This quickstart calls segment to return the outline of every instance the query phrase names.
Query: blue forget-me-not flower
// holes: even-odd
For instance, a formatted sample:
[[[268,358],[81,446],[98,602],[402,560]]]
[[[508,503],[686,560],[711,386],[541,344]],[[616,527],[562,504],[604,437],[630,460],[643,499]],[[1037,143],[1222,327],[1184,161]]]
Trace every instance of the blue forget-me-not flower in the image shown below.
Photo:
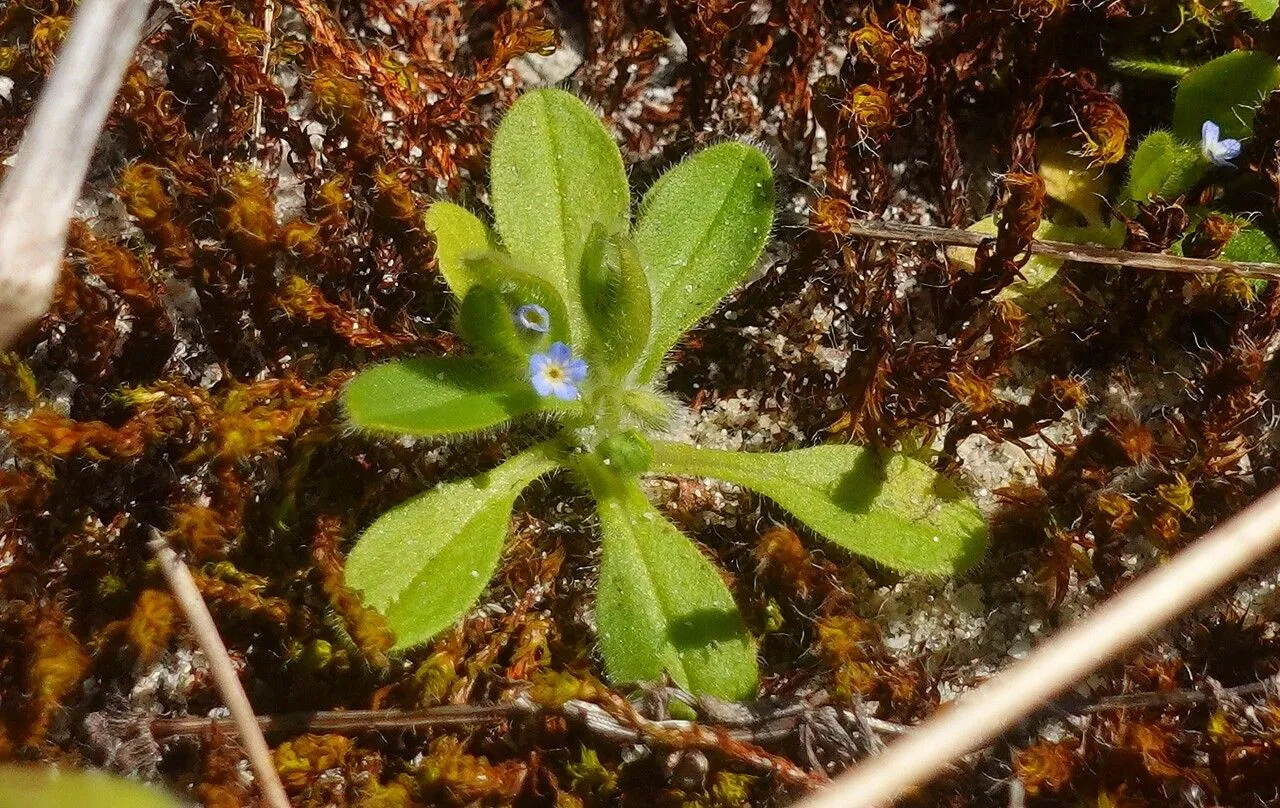
[[[516,323],[523,328],[540,333],[546,333],[550,326],[550,316],[545,308],[537,304],[526,304],[519,307],[515,314]]]
[[[1202,134],[1201,149],[1203,156],[1217,166],[1232,166],[1231,161],[1241,153],[1242,146],[1239,140],[1232,138],[1220,139],[1220,126],[1212,120],[1205,120],[1202,126]]]
[[[570,348],[565,343],[557,341],[550,346],[547,352],[531,355],[529,365],[532,384],[536,392],[542,396],[552,396],[566,401],[578,399],[579,393],[577,385],[586,379],[587,365],[584,360],[574,357]]]

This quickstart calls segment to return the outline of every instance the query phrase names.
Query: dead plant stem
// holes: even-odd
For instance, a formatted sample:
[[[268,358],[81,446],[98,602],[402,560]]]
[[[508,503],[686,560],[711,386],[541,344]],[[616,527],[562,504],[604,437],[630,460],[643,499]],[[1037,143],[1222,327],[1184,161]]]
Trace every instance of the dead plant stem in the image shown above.
[[[1061,631],[1033,653],[953,703],[879,754],[855,766],[831,787],[801,803],[799,808],[871,808],[888,805],[906,790],[924,783],[955,758],[980,748],[1032,712],[1246,570],[1280,543],[1280,491],[1278,487],[1100,606],[1089,617]]]
[[[174,595],[192,627],[199,645],[208,660],[217,687],[230,713],[266,801],[273,808],[289,808],[289,801],[274,765],[271,753],[218,630],[188,568],[163,539],[157,536],[149,544]]]
[[[1208,259],[1200,259],[1156,253],[1145,253],[1104,247],[1043,240],[1032,240],[1028,246],[1029,253],[1082,263],[1114,265],[1158,271],[1207,275],[1230,273],[1249,278],[1280,281],[1280,265],[1260,262],[1236,262]],[[847,226],[847,235],[890,241],[927,242],[943,245],[976,248],[984,242],[993,240],[993,236],[964,230],[886,221],[853,220]]]
[[[138,43],[149,6],[149,0],[87,0],[77,9],[69,32],[28,123],[13,166],[0,186],[0,327],[0,347],[9,343],[19,332],[44,314],[51,299],[66,241],[68,226],[97,142],[126,69]]]

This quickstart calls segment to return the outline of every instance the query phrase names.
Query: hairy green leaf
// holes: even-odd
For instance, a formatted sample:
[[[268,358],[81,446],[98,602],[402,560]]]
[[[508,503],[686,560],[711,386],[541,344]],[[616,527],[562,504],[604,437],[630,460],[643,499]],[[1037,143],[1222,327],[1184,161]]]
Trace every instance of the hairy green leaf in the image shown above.
[[[1173,132],[1187,143],[1200,143],[1202,124],[1207,120],[1215,121],[1221,128],[1221,137],[1241,139],[1250,136],[1257,107],[1265,95],[1280,86],[1280,67],[1270,54],[1254,51],[1234,51],[1187,72],[1180,81],[1176,92],[1173,119]]]
[[[1257,19],[1264,22],[1270,20],[1275,14],[1280,5],[1280,0],[1241,0],[1241,5]]]
[[[583,259],[580,277],[582,298],[586,317],[592,329],[588,350],[591,360],[624,374],[638,358],[645,347],[643,336],[649,334],[652,314],[652,300],[647,278],[634,243],[626,234],[608,234],[598,227],[589,240]]]
[[[744,279],[758,259],[771,230],[774,208],[774,190],[771,165],[763,153],[751,146],[730,141],[698,152],[660,177],[645,196],[635,234],[636,244],[647,272],[653,297],[653,325],[637,378],[649,380],[659,368],[663,357],[682,335]]]
[[[686,536],[654,509],[633,480],[620,478],[609,471],[597,469],[590,477],[598,503],[602,536],[602,556],[596,614],[600,647],[611,679],[620,682],[658,681],[665,672],[680,685],[696,693],[734,700],[749,698],[755,694],[757,675],[755,649],[734,601],[719,573]]]
[[[545,443],[517,455],[490,472],[456,482],[445,483],[384,513],[364,532],[346,560],[345,583],[361,593],[364,603],[383,614],[396,636],[396,647],[403,648],[422,643],[460,619],[481,595],[496,568],[507,533],[512,507],[520,492],[532,481],[558,467],[553,450]]]
[[[1204,177],[1211,164],[1201,155],[1199,146],[1181,142],[1167,131],[1156,131],[1144,138],[1134,153],[1129,165],[1129,177],[1122,197],[1123,201],[1145,202],[1153,195],[1172,200],[1187,191]]]
[[[493,237],[487,225],[464,208],[450,202],[436,202],[429,207],[425,217],[426,228],[436,237],[436,255],[440,271],[456,297],[463,300],[474,279],[463,260],[467,257],[486,253],[495,248]]]
[[[1178,80],[1195,66],[1172,61],[1143,57],[1110,59],[1111,66],[1120,73],[1141,78],[1162,79],[1169,79]]]
[[[1257,227],[1247,224],[1231,238],[1218,258],[1226,261],[1280,263],[1280,248],[1268,233]]]
[[[465,258],[463,264],[473,282],[459,310],[457,328],[464,341],[482,353],[492,354],[522,363],[527,356],[540,350],[553,341],[570,341],[569,322],[565,303],[557,290],[548,281],[529,273],[519,271],[508,256],[495,250]],[[516,316],[524,305],[537,305],[547,313],[549,321],[547,332],[539,332],[518,326]]]
[[[438,436],[462,434],[499,425],[525,413],[565,406],[538,396],[526,378],[509,364],[487,363],[475,357],[450,356],[446,357],[423,357],[387,362],[364,371],[355,377],[344,392],[343,401],[347,415],[355,426],[370,430],[420,436]]]
[[[1280,247],[1268,233],[1247,223],[1227,244],[1220,255],[1220,259],[1228,261],[1275,263],[1280,265]],[[1268,281],[1258,278],[1252,278],[1249,283],[1257,294],[1264,293]]]
[[[882,459],[875,450],[846,445],[827,445],[779,453],[743,453],[701,449],[668,442],[654,442],[653,472],[710,477],[738,484],[769,497],[818,534],[851,551],[897,569],[940,574],[956,573],[972,565],[985,550],[987,528],[975,505],[953,483],[920,462],[899,454]]]
[[[36,765],[26,766],[9,764],[0,766],[0,808],[176,808],[180,803],[161,790],[103,772],[85,770],[77,771],[52,766]]]
[[[586,334],[578,280],[581,257],[587,237],[598,223],[608,232],[625,232],[629,219],[629,189],[619,149],[594,112],[574,96],[561,90],[543,89],[523,94],[503,119],[493,141],[491,161],[491,194],[497,227],[505,247],[519,266],[550,281],[565,298],[571,318],[570,329],[575,341]]]

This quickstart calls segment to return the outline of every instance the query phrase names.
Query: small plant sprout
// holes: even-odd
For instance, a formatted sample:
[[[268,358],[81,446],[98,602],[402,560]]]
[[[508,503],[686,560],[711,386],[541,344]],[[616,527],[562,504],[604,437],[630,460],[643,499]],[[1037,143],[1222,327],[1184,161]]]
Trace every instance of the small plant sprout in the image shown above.
[[[404,359],[373,367],[352,380],[343,398],[351,423],[364,430],[440,438],[457,437],[531,416],[560,425],[555,437],[516,454],[485,474],[445,483],[396,507],[372,522],[349,553],[345,578],[395,631],[399,648],[421,644],[462,618],[478,599],[498,566],[513,506],[525,486],[557,470],[571,474],[596,501],[602,540],[595,622],[605,668],[616,682],[672,680],[696,692],[733,700],[753,696],[757,680],[756,649],[723,576],[701,551],[648,500],[640,481],[644,475],[709,477],[737,484],[772,499],[814,533],[849,551],[901,570],[946,575],[964,569],[982,554],[988,533],[979,512],[957,487],[914,458],[848,445],[823,445],[771,454],[706,450],[661,439],[671,405],[657,382],[664,358],[685,332],[744,280],[759,257],[772,227],[775,199],[770,162],[757,148],[729,141],[700,151],[667,172],[650,187],[632,221],[631,196],[619,149],[593,113],[578,98],[559,90],[541,90],[521,96],[500,125],[492,145],[491,195],[496,233],[469,211],[448,202],[435,203],[426,214],[442,276],[460,301],[455,328],[471,350],[463,355]]]

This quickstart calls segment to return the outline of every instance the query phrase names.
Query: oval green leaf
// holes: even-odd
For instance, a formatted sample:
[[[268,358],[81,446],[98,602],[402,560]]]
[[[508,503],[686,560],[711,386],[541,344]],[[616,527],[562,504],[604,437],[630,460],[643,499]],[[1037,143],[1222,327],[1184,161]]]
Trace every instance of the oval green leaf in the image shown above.
[[[745,144],[729,142],[700,151],[660,177],[645,196],[634,238],[648,275],[653,297],[653,324],[638,376],[642,382],[653,377],[664,355],[689,329],[745,278],[759,257],[771,231],[774,209],[774,190],[771,164],[761,151]]]
[[[529,383],[510,364],[486,362],[470,356],[421,357],[389,362],[365,370],[353,379],[344,392],[343,405],[352,425],[367,430],[428,437],[463,434],[502,424],[518,416],[535,411],[567,407],[553,399],[540,398]]]
[[[1280,68],[1273,57],[1266,53],[1254,51],[1234,51],[1187,72],[1179,81],[1173,115],[1173,132],[1187,143],[1200,144],[1202,124],[1210,119],[1220,125],[1221,137],[1241,139],[1251,136],[1255,111],[1265,95],[1280,86]]]
[[[490,472],[464,480],[445,483],[384,513],[361,535],[346,561],[345,583],[360,592],[365,604],[383,614],[396,637],[396,648],[405,648],[425,642],[460,619],[482,594],[496,568],[507,533],[512,507],[520,492],[536,478],[558,467],[553,450],[545,443],[515,456]]]
[[[463,299],[474,280],[465,263],[465,259],[474,255],[481,255],[495,249],[493,236],[485,223],[461,206],[447,202],[437,202],[429,207],[425,217],[426,228],[435,236],[437,262],[441,273],[456,297]]]
[[[1202,156],[1198,146],[1181,142],[1167,131],[1156,131],[1144,138],[1134,153],[1129,165],[1129,176],[1123,195],[1123,202],[1146,202],[1152,195],[1172,200],[1190,189],[1206,175],[1210,165]]]
[[[176,808],[181,804],[161,790],[102,772],[67,770],[51,766],[0,765],[0,808],[131,808]]]
[[[655,442],[652,472],[716,478],[741,485],[772,499],[816,533],[850,551],[899,570],[950,575],[968,568],[983,554],[987,540],[987,526],[975,505],[956,485],[917,460],[893,453],[883,460],[876,451],[848,445],[828,445],[777,453],[742,453],[702,449],[666,442]]]
[[[578,272],[585,243],[594,225],[600,224],[608,232],[625,232],[629,219],[629,189],[619,149],[596,115],[582,101],[562,90],[544,89],[524,94],[502,120],[493,142],[490,175],[491,195],[497,228],[506,249],[521,268],[543,277],[558,289],[569,306],[572,333],[576,340],[586,333],[579,291]]]
[[[685,536],[650,504],[633,479],[621,479],[609,471],[597,470],[591,481],[598,503],[602,536],[602,556],[596,611],[598,639],[609,677],[616,682],[653,682],[668,673],[677,684],[696,693],[731,700],[744,700],[755,695],[758,674],[755,649],[732,596],[717,570]]]
[[[1275,14],[1280,5],[1280,1],[1276,0],[1241,0],[1241,5],[1257,19],[1264,22],[1270,20]]]
[[[592,360],[623,375],[628,372],[645,348],[644,336],[649,333],[652,314],[652,301],[648,280],[633,241],[624,234],[608,234],[598,228],[589,239],[580,275],[581,292],[586,318],[591,328],[587,350]]]

